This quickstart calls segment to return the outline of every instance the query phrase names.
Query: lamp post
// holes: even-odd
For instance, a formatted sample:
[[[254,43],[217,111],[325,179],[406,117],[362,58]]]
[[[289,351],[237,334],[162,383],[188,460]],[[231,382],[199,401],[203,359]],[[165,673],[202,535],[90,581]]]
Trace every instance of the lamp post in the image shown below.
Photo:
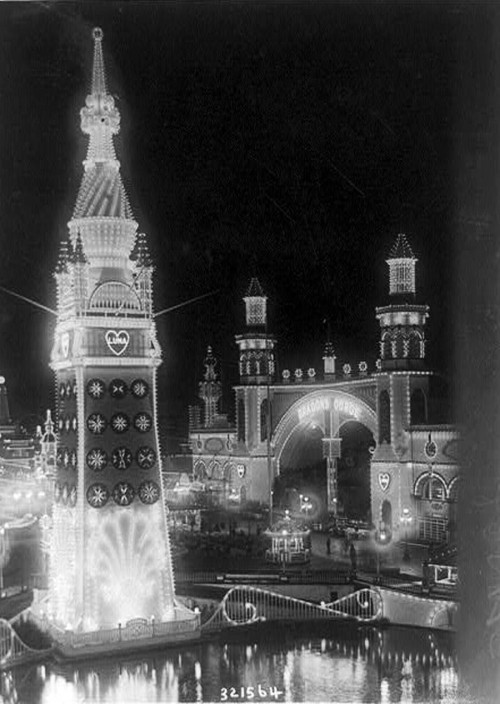
[[[405,530],[405,547],[403,556],[403,560],[407,563],[410,559],[410,556],[408,542],[408,527],[411,523],[413,519],[409,508],[405,507],[402,511],[402,515],[400,517],[400,523],[404,526]]]
[[[374,538],[377,545],[376,553],[377,555],[377,568],[376,583],[379,584],[381,583],[380,570],[380,562],[381,548],[388,545],[391,539],[389,532],[385,529],[384,525],[380,520],[378,529],[375,532]]]

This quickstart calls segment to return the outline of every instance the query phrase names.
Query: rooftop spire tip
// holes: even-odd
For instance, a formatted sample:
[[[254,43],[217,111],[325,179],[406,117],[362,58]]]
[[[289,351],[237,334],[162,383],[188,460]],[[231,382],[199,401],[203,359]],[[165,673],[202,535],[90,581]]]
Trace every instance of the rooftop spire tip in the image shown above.
[[[104,34],[103,35],[103,30],[99,27],[95,27],[92,31],[92,35],[95,41],[102,41]]]

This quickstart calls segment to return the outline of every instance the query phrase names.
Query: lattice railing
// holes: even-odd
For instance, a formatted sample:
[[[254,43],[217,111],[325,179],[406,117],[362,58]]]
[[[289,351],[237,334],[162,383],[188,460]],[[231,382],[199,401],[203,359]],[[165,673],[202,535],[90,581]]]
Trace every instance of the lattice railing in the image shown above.
[[[328,604],[318,604],[249,586],[232,588],[224,597],[214,614],[202,627],[202,631],[245,625],[264,621],[279,620],[308,621],[317,619],[322,620],[330,618],[351,618],[364,622],[373,621],[381,618],[383,612],[381,595],[377,590],[366,588]]]
[[[44,649],[34,649],[26,645],[17,634],[10,623],[4,619],[0,619],[0,668],[9,667],[19,661],[27,659],[33,656],[39,656],[50,652],[52,648]]]

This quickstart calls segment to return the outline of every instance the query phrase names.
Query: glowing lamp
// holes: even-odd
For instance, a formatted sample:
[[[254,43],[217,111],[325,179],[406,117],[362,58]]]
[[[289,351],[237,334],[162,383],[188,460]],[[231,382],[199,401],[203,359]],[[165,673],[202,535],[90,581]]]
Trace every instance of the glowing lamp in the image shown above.
[[[4,376],[0,376],[0,385],[6,384],[5,383],[5,378]]]

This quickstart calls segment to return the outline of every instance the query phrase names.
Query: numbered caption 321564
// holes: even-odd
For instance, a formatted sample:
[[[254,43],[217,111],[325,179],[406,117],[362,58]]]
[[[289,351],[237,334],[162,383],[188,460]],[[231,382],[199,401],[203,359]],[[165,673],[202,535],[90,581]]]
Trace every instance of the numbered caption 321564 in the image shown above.
[[[220,701],[223,702],[239,700],[247,701],[256,700],[272,700],[279,701],[285,691],[283,691],[274,686],[267,686],[259,684],[254,686],[234,687],[221,687]]]

